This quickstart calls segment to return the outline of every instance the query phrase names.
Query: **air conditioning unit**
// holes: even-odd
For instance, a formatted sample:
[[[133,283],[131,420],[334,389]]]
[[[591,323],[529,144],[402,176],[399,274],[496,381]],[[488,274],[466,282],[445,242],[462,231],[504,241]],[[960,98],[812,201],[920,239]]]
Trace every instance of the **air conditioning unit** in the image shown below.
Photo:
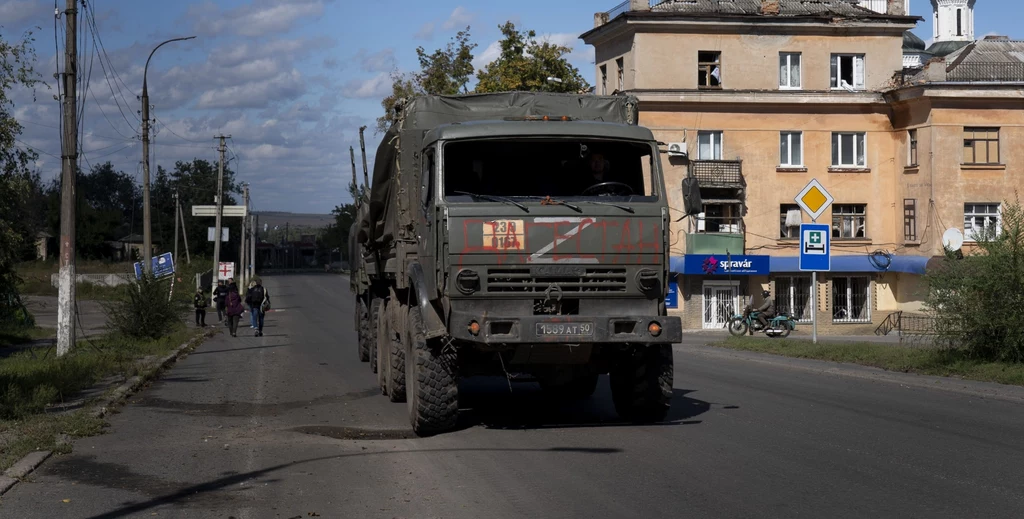
[[[677,142],[675,143],[668,143],[668,154],[671,156],[687,156],[686,146],[686,142]]]

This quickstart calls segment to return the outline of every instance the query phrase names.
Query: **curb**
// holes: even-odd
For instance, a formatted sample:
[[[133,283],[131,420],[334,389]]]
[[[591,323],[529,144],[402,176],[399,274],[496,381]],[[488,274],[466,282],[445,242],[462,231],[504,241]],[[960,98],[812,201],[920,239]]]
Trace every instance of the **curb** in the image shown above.
[[[153,379],[166,368],[177,361],[182,354],[195,347],[205,339],[213,336],[217,331],[209,330],[183,344],[161,359],[141,368],[146,374],[139,376],[133,376],[116,388],[98,404],[96,409],[90,412],[93,417],[101,418],[108,414],[120,402],[147,382]],[[26,455],[3,473],[0,477],[0,495],[4,494],[33,471],[52,455],[52,451],[35,451]],[[67,439],[58,438],[58,444],[71,443]]]

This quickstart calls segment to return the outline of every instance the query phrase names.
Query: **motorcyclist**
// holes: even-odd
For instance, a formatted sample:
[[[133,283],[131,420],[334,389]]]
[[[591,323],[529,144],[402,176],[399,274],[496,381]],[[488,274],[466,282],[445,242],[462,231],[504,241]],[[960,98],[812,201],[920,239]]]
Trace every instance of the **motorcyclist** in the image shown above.
[[[762,330],[768,329],[768,319],[775,317],[776,311],[774,300],[771,296],[770,291],[765,290],[762,292],[763,300],[763,304],[756,309],[758,313],[757,318]],[[749,334],[753,335],[753,330],[751,330]]]

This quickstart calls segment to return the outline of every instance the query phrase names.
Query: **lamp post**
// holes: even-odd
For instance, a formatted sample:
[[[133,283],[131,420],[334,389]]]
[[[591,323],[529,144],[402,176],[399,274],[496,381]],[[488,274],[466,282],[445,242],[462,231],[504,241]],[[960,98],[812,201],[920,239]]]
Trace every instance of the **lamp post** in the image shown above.
[[[151,223],[150,196],[149,130],[149,101],[147,80],[148,66],[153,54],[162,46],[171,42],[193,39],[195,35],[190,37],[176,38],[165,41],[156,46],[151,52],[145,64],[141,101],[142,105],[142,121],[143,185],[143,201],[144,205],[143,212],[144,227],[143,252],[143,268],[146,273],[152,274],[152,246]]]

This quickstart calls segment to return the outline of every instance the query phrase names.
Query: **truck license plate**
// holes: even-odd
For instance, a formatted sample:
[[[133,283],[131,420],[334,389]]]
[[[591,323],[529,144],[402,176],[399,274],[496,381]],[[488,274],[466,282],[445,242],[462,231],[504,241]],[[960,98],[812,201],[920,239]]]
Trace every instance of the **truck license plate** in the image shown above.
[[[556,323],[536,323],[536,335],[541,336],[589,336],[593,335],[593,324],[588,322],[578,323],[569,323],[560,322]]]

